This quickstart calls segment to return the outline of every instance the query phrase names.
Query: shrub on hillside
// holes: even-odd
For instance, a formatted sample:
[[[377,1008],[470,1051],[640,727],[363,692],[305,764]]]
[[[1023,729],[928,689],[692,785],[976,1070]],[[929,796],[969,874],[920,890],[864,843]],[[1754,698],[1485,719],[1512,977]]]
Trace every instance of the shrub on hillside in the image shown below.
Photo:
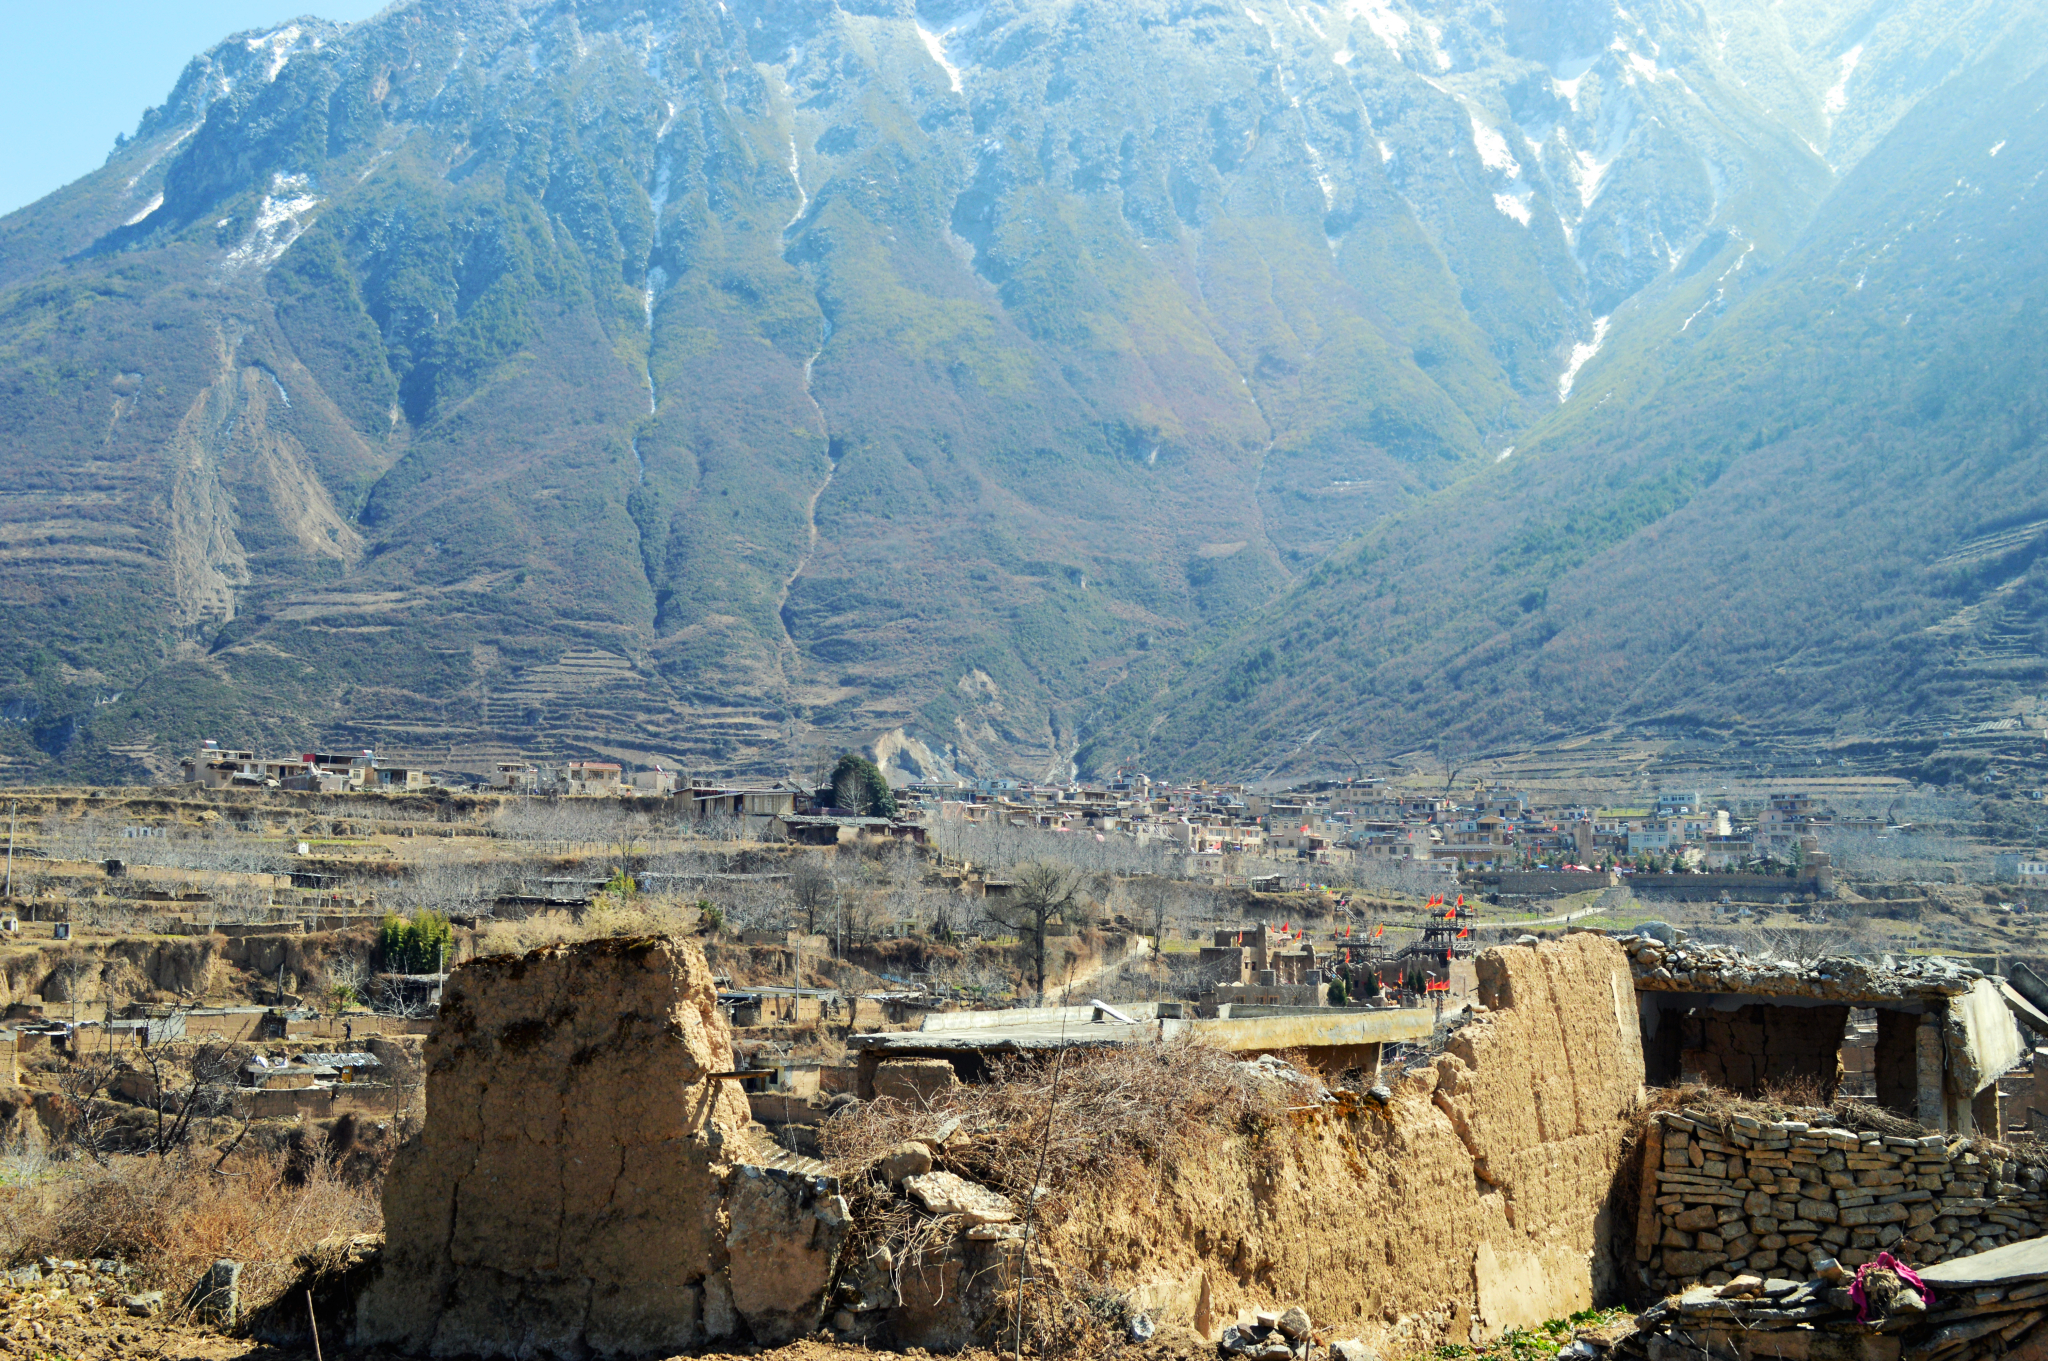
[[[350,1175],[319,1159],[291,1170],[299,1185],[288,1184],[288,1152],[247,1147],[218,1164],[210,1149],[172,1157],[116,1157],[104,1167],[82,1160],[59,1164],[21,1158],[0,1182],[0,1241],[9,1245],[8,1265],[47,1255],[75,1261],[112,1257],[135,1268],[136,1289],[161,1288],[171,1300],[181,1299],[214,1260],[227,1257],[244,1263],[241,1289],[245,1308],[258,1309],[286,1289],[296,1275],[295,1259],[322,1239],[378,1231],[382,1223],[378,1180]]]

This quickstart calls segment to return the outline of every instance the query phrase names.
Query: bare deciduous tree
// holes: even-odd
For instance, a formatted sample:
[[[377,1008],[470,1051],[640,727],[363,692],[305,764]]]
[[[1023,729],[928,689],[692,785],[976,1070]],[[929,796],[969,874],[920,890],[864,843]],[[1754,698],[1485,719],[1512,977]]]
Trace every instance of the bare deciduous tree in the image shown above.
[[[803,922],[806,934],[817,934],[821,917],[828,913],[838,896],[839,888],[835,875],[822,858],[805,853],[792,869],[789,890],[797,915]]]
[[[137,1057],[139,1066],[150,1078],[149,1104],[155,1116],[149,1136],[149,1151],[161,1156],[187,1143],[194,1119],[226,1113],[245,1052],[239,1046],[228,1044],[200,1044],[181,1056],[165,1043],[143,1046]]]
[[[1047,938],[1049,926],[1075,908],[1080,876],[1070,868],[1041,861],[1027,864],[1018,869],[1011,892],[1002,898],[985,900],[984,912],[1001,927],[1015,932],[1031,954],[1034,989],[1041,1001],[1045,995],[1047,972]]]

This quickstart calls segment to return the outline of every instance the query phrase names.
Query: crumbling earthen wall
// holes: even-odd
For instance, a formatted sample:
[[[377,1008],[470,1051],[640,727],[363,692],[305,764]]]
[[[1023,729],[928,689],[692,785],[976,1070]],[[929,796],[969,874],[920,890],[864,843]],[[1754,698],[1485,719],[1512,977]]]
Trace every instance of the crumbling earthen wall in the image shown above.
[[[1718,1284],[1739,1273],[1801,1277],[1814,1257],[1832,1257],[1851,1267],[1871,1261],[1881,1249],[1909,1263],[1945,1260],[2048,1232],[2048,1192],[2041,1169],[1974,1141],[1932,1133],[1916,1139],[1691,1110],[1658,1115],[1648,1125],[1634,1244],[1643,1285],[1664,1294],[1700,1280]]]
[[[1627,957],[1607,938],[1578,934],[1558,943],[1490,950],[1477,959],[1484,1014],[1460,1029],[1437,1060],[1391,1081],[1386,1101],[1366,1098],[1299,1112],[1298,1154],[1283,1140],[1240,1135],[1200,1169],[1156,1185],[1124,1187],[1076,1210],[1050,1246],[1063,1261],[1125,1285],[1166,1318],[1187,1321],[1211,1336],[1243,1309],[1300,1303],[1318,1322],[1397,1349],[1498,1332],[1583,1309],[1617,1286],[1610,1207],[1642,1090],[1643,1057]]]
[[[737,1083],[710,1077],[733,1068],[730,1038],[702,952],[694,942],[618,938],[477,961],[454,970],[426,1054],[429,1123],[395,1160],[384,1197],[387,1243],[379,1273],[358,1305],[356,1341],[430,1355],[660,1355],[750,1331],[757,1340],[777,1342],[816,1327],[846,1210],[829,1185],[752,1165],[746,1098]]]
[[[367,936],[353,941],[334,933],[301,934],[280,932],[231,938],[214,934],[167,941],[159,937],[83,938],[70,942],[25,945],[0,951],[0,1007],[34,998],[53,1004],[180,998],[203,1000],[232,985],[232,968],[246,969],[265,980],[274,980],[280,971],[302,984],[324,972],[335,955],[367,949]]]

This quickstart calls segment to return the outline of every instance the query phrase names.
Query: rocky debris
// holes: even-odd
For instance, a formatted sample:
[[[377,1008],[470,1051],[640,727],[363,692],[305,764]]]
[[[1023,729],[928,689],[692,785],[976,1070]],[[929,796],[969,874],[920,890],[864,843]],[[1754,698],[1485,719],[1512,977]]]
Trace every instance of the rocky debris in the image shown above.
[[[1661,1301],[1635,1318],[1635,1331],[1606,1351],[1596,1348],[1587,1354],[1662,1361],[1769,1358],[1791,1361],[1961,1361],[2004,1356],[2036,1358],[2048,1352],[2048,1239],[2035,1239],[1925,1269],[1920,1287],[1880,1262],[1863,1266],[1853,1284],[1860,1285],[1863,1301],[1833,1273],[1804,1280],[1769,1278],[1753,1293],[1731,1295],[1730,1286],[1698,1286]]]
[[[1250,1325],[1232,1325],[1224,1329],[1217,1344],[1220,1355],[1252,1358],[1256,1361],[1298,1361],[1306,1356],[1312,1341],[1312,1323],[1308,1314],[1297,1305],[1283,1312],[1264,1310],[1255,1312]]]
[[[1318,1075],[1301,1069],[1276,1055],[1263,1054],[1254,1058],[1241,1061],[1241,1065],[1255,1081],[1280,1083],[1290,1087],[1295,1098],[1329,1103],[1338,1099]]]
[[[949,1172],[937,1171],[905,1178],[902,1188],[935,1217],[958,1216],[970,1227],[1008,1223],[1016,1219],[1015,1206],[1007,1197]]]
[[[892,1186],[899,1185],[907,1178],[930,1172],[933,1166],[932,1152],[923,1142],[913,1140],[902,1143],[881,1159],[877,1169],[882,1178]]]
[[[123,1283],[133,1274],[130,1266],[113,1259],[100,1258],[78,1261],[47,1256],[10,1270],[0,1270],[0,1287],[21,1291],[40,1291],[69,1298],[89,1311],[102,1305],[118,1303]],[[163,1292],[153,1292],[160,1305]]]
[[[2048,1172],[1967,1138],[1948,1139],[1938,1133],[1909,1137],[1690,1109],[1653,1116],[1646,1130],[1645,1161],[1636,1229],[1636,1256],[1651,1287],[1674,1291],[1701,1279],[1718,1287],[1741,1275],[1804,1274],[1858,1267],[1886,1250],[1906,1262],[1930,1262],[2026,1239],[2048,1230]]]
[[[192,1291],[188,1304],[197,1321],[224,1330],[233,1328],[240,1319],[240,1296],[239,1287],[243,1264],[223,1258],[213,1264]]]
[[[1731,946],[1688,943],[1679,932],[1675,941],[1660,940],[1641,929],[1618,938],[1631,960],[1637,989],[1656,991],[1708,991],[1826,998],[1869,1006],[1962,996],[1983,973],[1952,960],[1936,957],[1884,958],[1878,962],[1848,957],[1826,957],[1804,963],[1749,955]]]
[[[1329,1348],[1330,1361],[1380,1361],[1378,1354],[1357,1338],[1333,1342]]]
[[[162,1291],[131,1294],[133,1273],[127,1265],[104,1259],[83,1262],[46,1259],[10,1270],[0,1270],[0,1355],[21,1358],[66,1358],[70,1361],[129,1361],[138,1357],[194,1357],[213,1354],[218,1334],[208,1334],[200,1342],[188,1331],[167,1322]]]

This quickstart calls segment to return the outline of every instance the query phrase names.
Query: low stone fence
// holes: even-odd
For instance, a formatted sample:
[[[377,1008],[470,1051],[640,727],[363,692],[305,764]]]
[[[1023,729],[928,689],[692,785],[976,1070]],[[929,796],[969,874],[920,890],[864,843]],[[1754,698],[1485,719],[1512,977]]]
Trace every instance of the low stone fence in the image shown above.
[[[1969,1138],[1907,1137],[1691,1111],[1651,1115],[1645,1133],[1634,1251],[1649,1286],[1668,1294],[1699,1280],[1718,1285],[1744,1272],[1761,1276],[1802,1276],[1813,1258],[1832,1257],[1853,1268],[1884,1250],[1906,1262],[1932,1262],[1982,1251],[2048,1231],[2048,1171]]]

